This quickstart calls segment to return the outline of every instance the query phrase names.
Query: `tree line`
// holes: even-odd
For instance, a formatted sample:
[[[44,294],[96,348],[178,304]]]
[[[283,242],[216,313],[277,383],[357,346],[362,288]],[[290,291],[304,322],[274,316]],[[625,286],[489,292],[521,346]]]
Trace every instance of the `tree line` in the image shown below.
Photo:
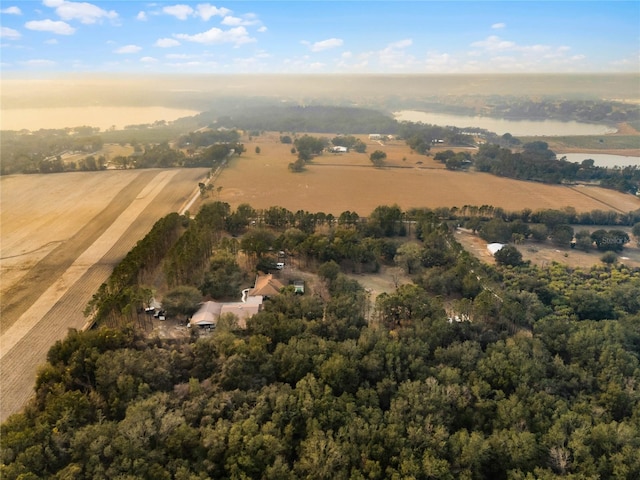
[[[640,169],[636,166],[627,166],[620,168],[595,167],[593,160],[587,159],[580,163],[569,162],[563,158],[557,159],[555,153],[549,149],[546,142],[536,141],[522,145],[522,152],[514,152],[508,148],[501,147],[497,144],[482,144],[472,158],[474,167],[479,171],[516,179],[537,181],[556,184],[570,182],[595,182],[604,188],[611,188],[622,192],[635,194],[639,190],[640,180]]]

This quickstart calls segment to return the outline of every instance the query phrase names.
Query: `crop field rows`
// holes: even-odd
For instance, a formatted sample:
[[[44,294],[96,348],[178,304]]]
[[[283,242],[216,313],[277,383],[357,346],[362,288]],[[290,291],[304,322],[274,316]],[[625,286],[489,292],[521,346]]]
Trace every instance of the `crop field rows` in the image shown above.
[[[47,351],[55,341],[64,337],[69,328],[82,328],[86,321],[82,312],[97,289],[108,277],[115,265],[149,230],[160,217],[180,208],[197,188],[197,184],[204,176],[207,170],[159,170],[116,172],[94,172],[80,175],[98,177],[117,191],[106,198],[100,209],[100,201],[94,202],[92,195],[103,196],[104,191],[85,192],[87,203],[95,206],[77,216],[73,213],[82,210],[82,205],[70,203],[62,195],[55,204],[60,210],[57,220],[61,231],[77,232],[68,238],[56,240],[54,249],[42,258],[42,249],[30,248],[39,242],[45,246],[52,237],[40,226],[47,218],[41,217],[31,225],[31,242],[25,253],[17,256],[20,243],[14,239],[26,233],[15,226],[22,223],[20,212],[28,211],[27,206],[13,210],[11,216],[3,207],[2,258],[11,257],[11,267],[15,270],[10,283],[2,282],[2,303],[5,307],[2,314],[1,359],[0,383],[2,387],[1,420],[18,410],[30,396],[38,366],[45,361]],[[28,176],[13,177],[3,190],[3,204],[11,204],[13,208],[22,202],[39,204],[37,200],[24,193],[29,191],[29,181],[45,188],[48,181],[53,185],[79,179],[63,174],[36,177]],[[110,183],[113,176],[117,177],[119,188]],[[43,195],[42,201],[51,202],[51,196]],[[23,269],[16,262],[16,258],[24,262]],[[50,205],[41,206],[50,209]]]

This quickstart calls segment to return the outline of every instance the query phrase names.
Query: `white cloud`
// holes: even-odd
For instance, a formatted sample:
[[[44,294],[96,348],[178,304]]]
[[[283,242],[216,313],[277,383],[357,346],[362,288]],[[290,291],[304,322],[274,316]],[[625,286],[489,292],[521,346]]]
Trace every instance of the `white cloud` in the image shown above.
[[[471,46],[483,49],[489,51],[497,51],[512,50],[517,46],[514,42],[502,40],[499,36],[492,35],[481,41],[473,42]]]
[[[405,39],[389,44],[385,50],[400,49],[406,48],[412,45],[413,43],[411,39]]]
[[[376,54],[379,64],[381,65],[386,69],[391,69],[396,71],[401,70],[406,70],[407,68],[416,64],[416,58],[406,53],[404,49],[412,45],[413,41],[410,39],[404,39],[387,45],[384,49],[374,53]]]
[[[16,30],[6,27],[0,27],[0,38],[4,38],[12,40],[15,39],[19,39],[21,36],[20,32]]]
[[[403,39],[391,43],[382,49],[373,51],[365,51],[356,54],[350,51],[342,53],[336,64],[339,69],[343,71],[364,72],[373,72],[375,71],[386,72],[418,71],[426,69],[426,63],[417,59],[414,55],[410,54],[406,49],[414,44],[412,39]]]
[[[342,72],[357,72],[362,73],[370,71],[370,63],[377,52],[370,51],[357,53],[351,51],[347,51],[342,53],[335,63],[336,68]]]
[[[16,6],[13,6],[0,10],[0,13],[14,15],[21,15],[22,13],[20,8]]]
[[[430,73],[440,73],[456,71],[458,70],[458,60],[448,53],[429,52],[424,63],[426,71]]]
[[[247,26],[258,25],[260,22],[254,14],[247,14],[242,17],[228,16],[224,17],[221,23],[227,26],[240,26],[242,25]]]
[[[519,45],[512,41],[504,40],[497,36],[492,35],[481,41],[474,42],[470,45],[476,49],[467,53],[471,57],[482,58],[484,63],[492,66],[493,71],[516,71],[520,72],[533,71],[563,71],[574,68],[575,64],[581,62],[582,58],[569,56],[571,48],[564,45],[557,46],[541,44]]]
[[[219,8],[209,4],[198,4],[197,7],[197,15],[201,17],[204,21],[208,21],[212,16],[224,16],[229,14],[232,11],[223,7]]]
[[[256,41],[252,38],[251,38],[244,27],[237,27],[225,31],[214,27],[207,31],[195,35],[181,34],[175,34],[174,37],[192,42],[206,44],[213,44],[232,43],[236,46]]]
[[[162,9],[164,13],[171,15],[175,17],[180,20],[186,20],[189,16],[193,14],[194,12],[193,8],[188,5],[178,4],[179,5],[167,6]]]
[[[145,56],[140,59],[141,62],[146,63],[157,63],[158,61],[156,58],[148,56]]]
[[[141,21],[145,21],[147,20],[147,16],[146,13],[147,12],[141,11],[137,14],[136,18],[137,20]]]
[[[222,21],[221,23],[224,25],[229,26],[236,26],[243,25],[242,20],[241,18],[237,17],[229,16],[225,16]]]
[[[640,55],[635,54],[628,57],[619,59],[613,60],[608,64],[615,68],[616,71],[624,72],[637,73],[640,69]],[[585,56],[575,56],[582,58],[577,58],[577,60],[583,60]]]
[[[570,55],[571,48],[567,46],[556,46],[540,44],[526,45],[519,45],[514,42],[504,42],[492,38],[489,42],[475,42],[485,49],[469,52],[469,57],[475,57],[479,60],[463,63],[463,69],[467,72],[476,71],[486,71],[490,64],[490,71],[497,72],[571,72],[584,67],[585,55]]]
[[[51,39],[49,39],[44,42],[46,44],[54,45],[59,43],[57,39],[53,38]]]
[[[268,30],[266,26],[262,26],[257,29],[258,32],[263,33],[267,31]]]
[[[104,19],[115,20],[119,16],[114,10],[108,11],[90,3],[84,2],[74,2],[63,0],[44,0],[43,4],[48,7],[55,8],[56,13],[62,20],[78,20],[84,24],[92,24]]]
[[[506,27],[506,24],[501,22],[497,23],[495,23],[491,25],[491,29],[502,29]]]
[[[119,48],[115,50],[114,49],[114,53],[121,54],[130,54],[139,52],[142,48],[142,47],[135,45],[131,44]]]
[[[53,33],[61,35],[71,35],[77,30],[65,22],[61,21],[55,21],[48,19],[44,20],[38,21],[30,21],[25,23],[25,27],[30,30],[40,31],[44,31]]]
[[[182,60],[186,59],[197,58],[195,55],[183,54],[169,54],[165,55],[165,58],[174,60],[178,59]]]
[[[56,62],[50,60],[44,59],[31,59],[33,60],[29,60],[21,62],[19,62],[23,65],[30,67],[47,67],[52,66],[56,64]]]
[[[310,47],[312,52],[318,52],[329,49],[339,47],[343,45],[343,40],[336,38],[331,38],[313,43]]]
[[[205,62],[201,61],[194,60],[194,61],[174,63],[165,64],[169,67],[180,69],[190,69],[195,70],[205,68],[209,69],[218,67],[218,63],[214,61]]]
[[[174,39],[170,38],[160,38],[162,39],[158,39],[155,43],[154,46],[164,48],[168,48],[181,45],[180,42]]]

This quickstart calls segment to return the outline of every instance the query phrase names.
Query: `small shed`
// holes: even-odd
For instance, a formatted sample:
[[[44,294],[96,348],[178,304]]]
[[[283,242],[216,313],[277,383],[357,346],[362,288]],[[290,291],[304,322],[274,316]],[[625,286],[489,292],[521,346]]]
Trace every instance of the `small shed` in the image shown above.
[[[304,294],[305,290],[305,284],[303,280],[295,280],[293,281],[294,293],[300,294]]]

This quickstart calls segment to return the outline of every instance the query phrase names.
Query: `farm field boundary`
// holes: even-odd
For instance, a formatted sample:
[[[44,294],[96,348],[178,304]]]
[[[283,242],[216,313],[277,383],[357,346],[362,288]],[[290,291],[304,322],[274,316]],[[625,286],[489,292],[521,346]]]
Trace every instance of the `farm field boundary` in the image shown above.
[[[83,240],[84,249],[79,249],[76,241],[65,241],[56,248],[71,258],[43,276],[24,274],[11,288],[33,291],[36,299],[15,308],[15,312],[22,312],[14,322],[5,329],[0,337],[0,383],[1,387],[0,421],[4,421],[9,415],[20,410],[31,395],[38,366],[46,360],[46,353],[53,343],[66,335],[69,328],[81,329],[85,322],[83,310],[99,286],[107,279],[114,267],[149,230],[159,218],[182,207],[197,184],[206,175],[207,169],[131,171],[119,176],[119,181],[126,180],[125,187],[118,191],[123,192],[129,189],[133,195],[115,195],[108,208],[98,210],[99,215],[93,215],[92,219],[102,219],[103,224],[93,229],[93,233]],[[76,231],[79,227],[73,223],[73,211],[57,220],[68,222],[69,230]],[[45,243],[46,232],[36,230],[31,233],[39,236],[40,242]],[[5,229],[16,225],[3,225],[3,239],[12,235]],[[65,181],[67,174],[46,181]],[[19,182],[29,182],[29,176],[24,176]],[[92,172],[85,175],[100,175],[102,172]],[[92,192],[86,192],[88,203]],[[27,279],[36,283],[25,283]]]
[[[122,213],[128,205],[135,200],[145,186],[149,184],[158,173],[154,171],[140,172],[134,181],[130,182],[120,190],[111,202],[74,235],[66,241],[57,241],[57,247],[27,271],[21,281],[13,284],[4,294],[0,312],[2,320],[0,324],[0,331],[3,335],[15,322],[60,275],[73,264],[80,253],[88,249],[91,245]],[[25,252],[26,256],[35,252]],[[12,258],[21,256],[16,253]],[[3,260],[7,259],[3,254]]]

